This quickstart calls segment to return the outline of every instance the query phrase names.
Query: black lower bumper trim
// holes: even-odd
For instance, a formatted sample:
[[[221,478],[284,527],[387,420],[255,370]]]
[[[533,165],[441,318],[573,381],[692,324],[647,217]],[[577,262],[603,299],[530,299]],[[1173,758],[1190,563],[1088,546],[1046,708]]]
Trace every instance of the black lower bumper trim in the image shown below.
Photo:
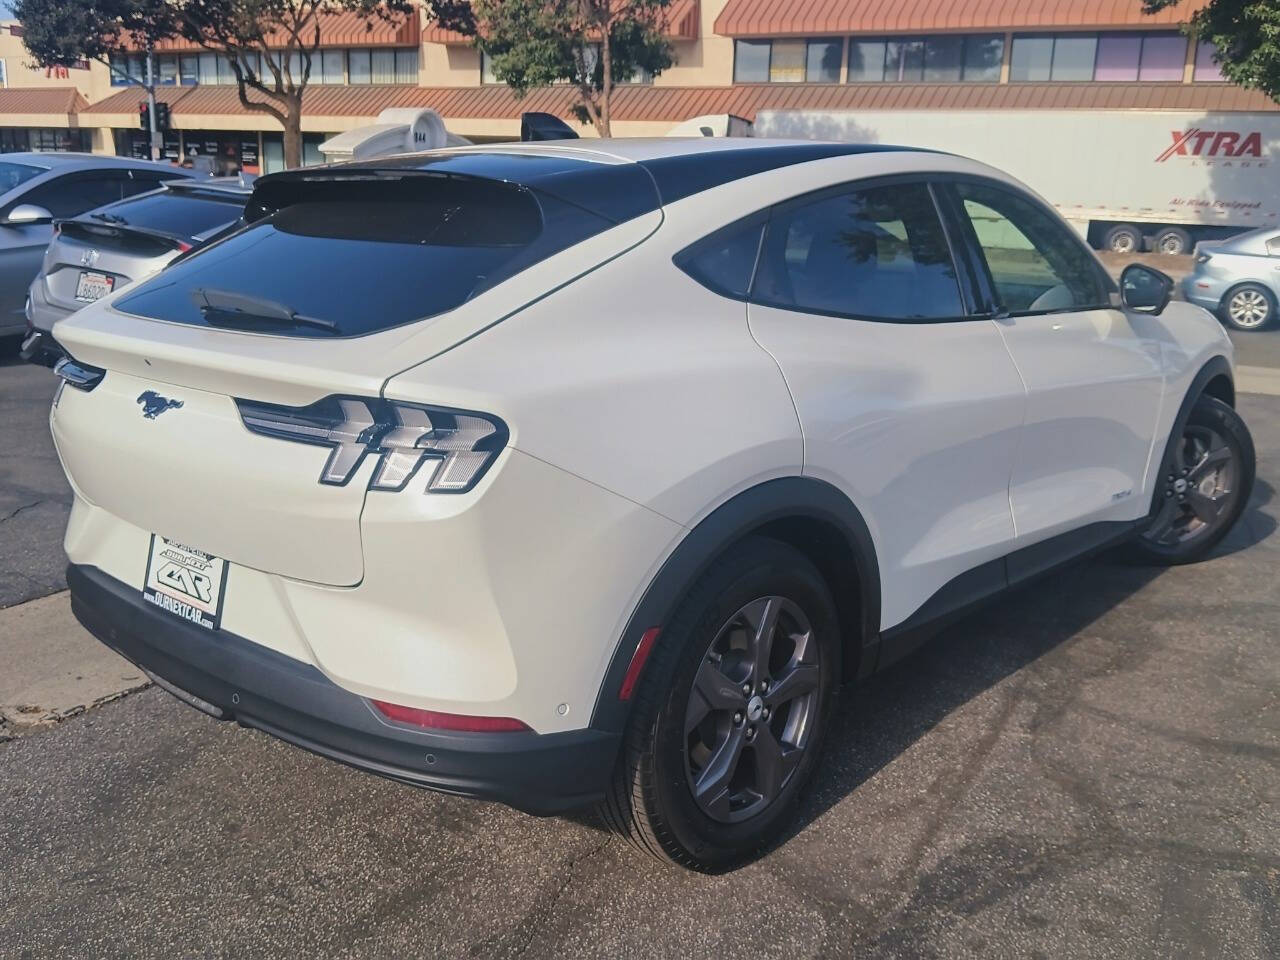
[[[547,816],[601,800],[618,751],[619,734],[590,729],[557,734],[424,732],[390,725],[379,718],[365,699],[334,684],[315,667],[221,630],[212,632],[167,615],[142,601],[141,593],[93,567],[72,565],[67,570],[74,615],[94,636],[150,674],[184,702],[216,717],[232,719],[334,760],[405,783],[454,794],[498,801],[529,813]]]

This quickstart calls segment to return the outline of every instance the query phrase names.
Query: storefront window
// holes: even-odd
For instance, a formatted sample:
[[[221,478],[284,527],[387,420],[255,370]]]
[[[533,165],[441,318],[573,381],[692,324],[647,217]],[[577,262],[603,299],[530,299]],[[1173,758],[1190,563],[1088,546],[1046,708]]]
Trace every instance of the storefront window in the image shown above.
[[[179,58],[179,77],[181,85],[195,85],[199,80],[199,60],[197,56],[193,55],[184,55]]]
[[[1020,35],[1014,38],[1010,77],[1013,82],[1061,81],[1134,82],[1178,82],[1182,80],[1188,40],[1179,33],[1166,31],[1101,34]]]
[[[393,84],[395,80],[395,63],[394,50],[386,49],[376,49],[371,52],[371,63],[372,83],[377,84]]]

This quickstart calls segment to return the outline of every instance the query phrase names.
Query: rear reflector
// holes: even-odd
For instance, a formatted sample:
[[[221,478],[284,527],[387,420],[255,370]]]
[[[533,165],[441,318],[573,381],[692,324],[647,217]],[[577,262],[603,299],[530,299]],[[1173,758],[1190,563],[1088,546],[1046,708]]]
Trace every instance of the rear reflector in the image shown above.
[[[661,628],[657,627],[652,627],[643,634],[634,652],[618,694],[619,701],[628,701],[632,696],[637,685],[646,661],[651,653]]]
[[[468,732],[514,732],[531,730],[525,723],[513,718],[458,715],[394,704],[374,699],[370,701],[378,711],[391,720],[424,728]]]

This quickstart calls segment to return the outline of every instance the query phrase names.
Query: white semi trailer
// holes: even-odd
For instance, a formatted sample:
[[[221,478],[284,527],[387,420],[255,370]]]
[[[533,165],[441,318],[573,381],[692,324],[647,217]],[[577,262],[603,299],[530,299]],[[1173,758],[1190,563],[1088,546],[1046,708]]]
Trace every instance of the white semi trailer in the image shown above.
[[[1055,206],[1097,248],[1129,253],[1146,248],[1168,253],[1190,253],[1195,242],[1280,223],[1280,113],[1218,113],[1162,111],[1054,110],[952,111],[763,111],[756,114],[754,136],[849,140],[923,147],[971,157],[1002,169],[1024,181]]]

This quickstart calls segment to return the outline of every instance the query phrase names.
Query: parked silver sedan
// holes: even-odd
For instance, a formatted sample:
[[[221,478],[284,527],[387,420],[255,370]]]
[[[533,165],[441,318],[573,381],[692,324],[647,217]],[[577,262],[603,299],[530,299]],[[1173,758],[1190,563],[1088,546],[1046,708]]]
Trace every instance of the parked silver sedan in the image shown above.
[[[1216,242],[1202,242],[1197,246],[1194,271],[1181,282],[1184,298],[1216,313],[1231,328],[1243,331],[1257,331],[1272,324],[1277,315],[1277,304],[1280,297],[1280,228],[1268,227]]]
[[[28,288],[40,268],[43,255],[53,235],[52,221],[56,218],[72,217],[101,205],[155,189],[163,180],[191,176],[190,172],[167,164],[120,157],[73,153],[9,153],[0,158],[0,335],[21,333],[26,327],[24,306]]]

